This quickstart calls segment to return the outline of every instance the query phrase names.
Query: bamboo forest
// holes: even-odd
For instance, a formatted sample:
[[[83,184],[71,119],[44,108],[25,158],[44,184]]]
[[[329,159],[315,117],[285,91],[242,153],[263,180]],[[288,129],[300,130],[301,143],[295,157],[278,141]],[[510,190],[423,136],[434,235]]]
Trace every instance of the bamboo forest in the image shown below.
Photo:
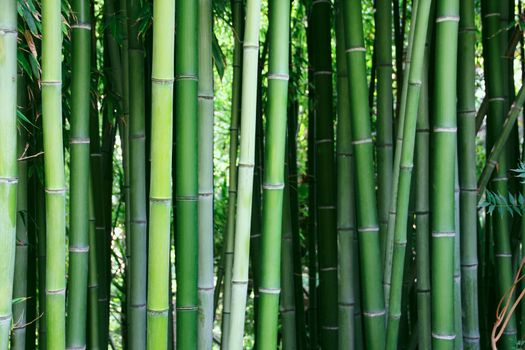
[[[0,0],[0,350],[191,350],[504,349],[525,349],[525,0]]]

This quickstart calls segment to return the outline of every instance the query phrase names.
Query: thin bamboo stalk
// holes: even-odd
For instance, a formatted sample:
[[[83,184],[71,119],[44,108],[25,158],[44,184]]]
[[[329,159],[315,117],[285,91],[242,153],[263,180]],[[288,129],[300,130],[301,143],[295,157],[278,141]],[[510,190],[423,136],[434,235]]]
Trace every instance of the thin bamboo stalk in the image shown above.
[[[72,85],[71,89],[72,101],[70,148],[71,159],[70,168],[70,217],[69,252],[68,295],[66,329],[66,348],[81,348],[86,346],[86,320],[88,284],[89,226],[89,206],[88,193],[89,189],[90,125],[90,113],[91,27],[89,2],[84,0],[74,1],[72,8],[74,21],[72,28],[72,46],[73,51],[72,62]]]
[[[141,15],[141,2],[137,0],[127,0],[129,44],[128,48],[129,64],[129,175],[130,190],[129,195],[130,217],[128,242],[130,246],[130,253],[129,268],[130,272],[129,281],[130,286],[128,299],[129,307],[128,348],[135,350],[141,350],[146,348],[146,317],[147,267],[147,220],[145,142],[146,144],[145,125],[145,90],[144,57],[145,53],[138,26],[138,21]]]
[[[90,246],[88,261],[89,266],[88,279],[88,303],[87,322],[88,326],[87,345],[88,349],[97,350],[102,349],[99,342],[100,341],[100,337],[98,333],[99,328],[98,325],[99,321],[98,286],[97,266],[98,264],[97,257],[96,221],[93,194],[93,187],[91,178],[90,176],[88,193],[89,209],[89,248]]]
[[[46,318],[47,333],[46,340],[48,349],[65,349],[65,291],[66,285],[65,218],[65,196],[66,190],[64,166],[62,127],[62,71],[61,67],[62,55],[62,35],[61,2],[57,0],[43,0],[42,8],[42,101],[44,164],[46,208]]]
[[[366,71],[362,16],[360,0],[344,0],[344,17],[348,76],[353,77],[349,81],[349,96],[352,136],[355,159],[355,177],[356,199],[358,204],[356,208],[357,228],[359,243],[361,276],[366,276],[362,281],[362,296],[364,323],[365,344],[367,348],[374,349],[384,348],[385,310],[385,304],[383,290],[381,286],[381,254],[375,190],[373,163],[373,148],[371,132],[369,104],[361,103],[366,97]]]
[[[415,29],[410,68],[407,76],[408,86],[404,119],[403,141],[401,147],[396,148],[396,153],[400,152],[399,176],[396,205],[396,217],[394,232],[394,250],[393,255],[389,310],[386,345],[388,349],[396,349],[398,345],[399,330],[401,314],[401,303],[403,287],[403,280],[407,240],[409,204],[415,143],[416,128],[421,88],[425,59],[425,50],[431,4],[431,1],[421,0],[418,4],[415,22]]]
[[[242,54],[242,39],[244,30],[243,22],[244,14],[242,0],[231,0],[234,46],[233,50],[232,67],[233,71],[232,84],[231,116],[230,123],[229,157],[228,210],[227,225],[224,240],[224,252],[223,256],[224,276],[223,308],[222,312],[221,337],[221,349],[228,349],[229,343],[229,336],[231,305],[231,284],[233,261],[233,256],[235,229],[235,218],[237,198],[237,185],[238,169],[237,164],[238,142],[238,132],[241,107]]]
[[[338,323],[337,252],[337,231],[335,206],[336,202],[334,144],[334,118],[332,102],[333,95],[332,78],[332,65],[330,39],[330,27],[331,5],[330,1],[314,1],[311,5],[309,22],[312,32],[314,58],[313,63],[314,70],[313,74],[316,127],[315,137],[316,177],[316,212],[318,223],[319,289],[319,332],[321,349],[336,349],[338,345]],[[363,101],[367,100],[364,94]]]
[[[12,299],[14,268],[15,258],[17,194],[17,137],[16,122],[17,84],[16,80],[17,72],[17,3],[13,0],[3,0],[0,4],[2,10],[0,14],[0,45],[3,49],[0,53],[0,96],[0,122],[2,126],[0,133],[0,151],[2,155],[0,162],[0,241],[4,243],[4,248],[0,253],[0,350],[8,349],[12,315]]]
[[[10,349],[26,349],[27,306],[29,298],[28,293],[28,256],[29,244],[28,229],[30,224],[28,213],[28,161],[25,152],[27,149],[27,133],[25,126],[21,126],[18,132],[17,142],[18,174],[17,198],[16,241],[15,264],[13,287],[13,307],[12,314],[13,320],[11,340],[11,345]],[[27,87],[23,75],[19,73],[17,79],[17,96],[19,108],[24,112],[27,102]]]
[[[228,332],[228,345],[230,350],[242,349],[243,343],[245,312],[248,282],[248,270],[250,238],[250,231],[253,187],[254,147],[255,141],[257,77],[261,0],[248,0],[246,6],[246,17],[243,46],[242,96],[241,101],[241,131],[238,180],[233,263],[231,285],[231,323]]]
[[[357,277],[353,275],[358,270],[354,268],[354,258],[357,250],[354,245],[356,236],[355,223],[355,195],[353,171],[353,152],[351,140],[351,125],[349,101],[347,97],[349,93],[349,87],[346,60],[343,16],[342,1],[337,1],[336,6],[336,52],[337,74],[337,141],[336,145],[337,167],[337,224],[339,248],[338,253],[339,285],[338,298],[339,349],[356,349],[356,333],[362,331],[357,325],[354,318],[355,310],[355,296],[356,290],[353,282]]]
[[[287,116],[287,104],[289,72],[289,45],[290,1],[271,0],[269,4],[269,33],[268,98],[265,151],[264,156],[263,201],[261,247],[260,279],[259,295],[260,293],[257,325],[258,347],[262,349],[275,348],[277,344],[279,300],[281,276],[281,240],[283,216],[283,192],[285,184],[284,172]],[[295,333],[287,336],[295,338]],[[287,210],[289,214],[289,200]]]
[[[431,267],[432,274],[431,282],[434,287],[432,294],[432,345],[434,349],[453,349],[456,335],[454,320],[454,264],[456,226],[455,193],[456,157],[451,155],[456,155],[456,128],[457,122],[456,107],[457,41],[459,14],[459,0],[441,0],[436,3],[436,15],[435,34],[436,46],[434,62],[435,66],[434,105],[435,111],[433,119],[433,139],[434,149],[431,155],[431,159],[434,175],[431,188],[431,206],[433,215],[431,221],[432,238]]]
[[[153,37],[152,93],[151,104],[152,108],[151,139],[151,167],[149,231],[148,260],[147,341],[147,349],[168,349],[168,328],[170,264],[170,223],[172,196],[171,178],[172,152],[174,60],[175,0],[155,0],[153,10],[154,31]]]
[[[198,85],[199,93],[199,184],[199,260],[198,264],[199,268],[198,286],[199,302],[198,349],[211,350],[213,339],[213,314],[214,268],[213,250],[214,246],[213,195],[213,151],[214,97],[212,49],[213,27],[212,0],[199,0],[199,81]]]
[[[176,1],[176,63],[175,70],[176,78],[175,139],[176,145],[175,168],[179,170],[175,179],[175,193],[176,271],[177,283],[176,306],[176,345],[182,349],[193,349],[197,347],[198,309],[198,252],[199,224],[198,207],[199,179],[198,164],[199,158],[198,145],[203,143],[198,140],[198,74],[199,69],[198,54],[198,45],[199,23],[198,19],[199,3],[193,0]],[[210,191],[210,186],[208,182],[206,192]]]
[[[485,0],[481,2],[482,18],[483,49],[485,70],[485,77],[488,98],[487,137],[487,149],[491,149],[496,142],[503,124],[504,115],[507,104],[505,93],[503,74],[504,67],[501,52],[501,37],[503,33],[500,21],[501,1]],[[510,238],[510,231],[508,213],[496,214],[491,217],[494,242],[495,271],[497,272],[497,284],[495,299],[499,300],[508,290],[512,284],[513,277],[512,266],[512,256]],[[507,155],[502,155],[499,159],[498,171],[492,177],[491,190],[495,191],[504,196],[508,194],[508,185],[507,174],[508,168]],[[507,349],[515,347],[516,341],[516,326],[515,317],[512,317],[501,340],[502,348]]]

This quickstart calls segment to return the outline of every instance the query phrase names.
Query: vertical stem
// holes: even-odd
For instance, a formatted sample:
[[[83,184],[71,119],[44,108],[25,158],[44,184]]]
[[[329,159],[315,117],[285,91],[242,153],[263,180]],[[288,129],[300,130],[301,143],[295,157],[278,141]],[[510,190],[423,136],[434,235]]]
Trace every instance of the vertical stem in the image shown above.
[[[227,226],[224,241],[224,253],[223,257],[224,273],[224,282],[221,343],[222,349],[229,349],[229,337],[231,302],[231,285],[235,228],[235,217],[237,197],[237,184],[238,170],[237,163],[238,141],[238,135],[241,101],[242,58],[243,14],[243,5],[241,0],[231,0],[233,28],[234,45],[232,63],[233,70],[232,85],[231,118],[230,123],[229,158],[228,209]]]
[[[255,139],[256,112],[257,74],[259,47],[259,37],[261,0],[248,0],[246,6],[246,17],[243,46],[242,98],[241,103],[241,132],[238,181],[233,264],[231,284],[231,321],[228,333],[228,345],[231,350],[243,349],[243,342],[245,311],[247,293],[251,218],[252,201]]]
[[[177,293],[176,298],[176,345],[181,349],[194,349],[197,345],[198,309],[198,219],[198,144],[203,142],[198,142],[198,44],[199,24],[198,20],[199,2],[192,0],[176,1],[176,29],[177,33],[176,48],[176,112],[176,147],[175,168],[179,170],[175,182],[176,207],[175,212]]]
[[[65,348],[65,290],[66,286],[65,217],[65,196],[66,190],[64,166],[62,127],[62,66],[62,33],[61,2],[57,0],[43,0],[42,7],[42,107],[44,142],[44,161],[46,208],[46,302],[47,348],[59,350]]]
[[[88,207],[90,140],[89,125],[90,111],[91,35],[91,27],[89,2],[85,0],[75,0],[72,6],[74,22],[72,26],[72,43],[73,47],[72,66],[72,85],[71,89],[72,105],[70,147],[71,160],[70,171],[70,198],[69,269],[68,278],[69,282],[67,312],[67,321],[66,344],[67,348],[81,348],[86,346],[86,320],[88,281],[89,227],[89,205]]]
[[[172,159],[172,144],[174,59],[175,0],[155,0],[153,10],[153,49],[152,86],[151,161],[150,205],[149,226],[148,269],[147,330],[147,348],[151,350],[161,350],[168,349],[168,334],[170,245],[170,232],[172,193],[171,179]]]
[[[87,338],[87,348],[94,350],[98,350],[104,348],[100,345],[99,326],[98,328],[99,318],[98,295],[99,285],[98,287],[97,265],[100,263],[97,261],[98,255],[97,257],[96,223],[93,194],[93,185],[90,177],[89,182],[88,197],[89,205],[89,253],[88,262],[89,266],[88,279],[88,298],[87,327],[89,331]]]
[[[284,172],[287,116],[287,104],[289,72],[289,38],[290,16],[290,1],[272,0],[269,4],[269,57],[268,80],[268,97],[265,150],[264,155],[263,198],[261,249],[261,271],[259,292],[260,296],[257,323],[258,348],[263,349],[274,348],[277,344],[279,299],[281,275],[281,233],[283,218],[283,190],[285,185]]]
[[[213,126],[214,120],[213,116],[214,108],[213,64],[212,57],[213,21],[212,6],[212,0],[199,0],[199,81],[198,85],[199,93],[199,197],[199,277],[198,281],[199,293],[199,313],[198,348],[202,350],[211,350],[213,338],[213,309],[214,269],[213,249],[214,245],[213,228]]]
[[[347,65],[349,78],[349,97],[353,148],[355,157],[355,182],[357,206],[356,213],[358,226],[357,230],[359,242],[361,276],[368,276],[362,280],[362,297],[364,321],[365,343],[368,349],[380,349],[384,347],[385,312],[384,294],[381,285],[381,254],[376,204],[373,162],[373,147],[371,133],[370,113],[368,104],[360,102],[366,99],[366,74],[365,53],[361,7],[361,0],[344,0],[344,18],[346,41]]]
[[[453,349],[456,336],[454,318],[454,269],[456,218],[455,204],[456,148],[456,127],[457,123],[456,106],[457,44],[459,13],[459,0],[439,0],[436,5],[436,19],[435,30],[436,34],[434,100],[435,111],[433,121],[433,150],[431,157],[434,176],[432,180],[431,205],[432,211],[431,228],[432,236],[431,267],[432,275],[431,282],[433,286],[432,299],[432,345],[434,349]]]
[[[336,202],[334,146],[334,119],[332,102],[333,94],[332,81],[331,36],[331,1],[314,1],[311,5],[309,22],[312,32],[312,46],[315,57],[313,61],[314,74],[313,81],[315,86],[314,95],[316,126],[315,139],[316,177],[316,213],[318,221],[319,277],[319,310],[320,344],[323,349],[336,349],[338,341],[338,327],[337,250],[337,234],[335,206]],[[363,101],[367,101],[364,95]]]
[[[1,0],[0,5],[2,9],[0,13],[0,46],[2,50],[0,54],[0,88],[2,92],[0,96],[0,122],[2,126],[0,133],[0,149],[2,153],[0,160],[0,240],[5,247],[0,254],[0,350],[7,350],[12,318],[12,297],[15,256],[17,196],[17,132],[16,127],[17,85],[16,79],[17,71],[17,2],[13,0]]]

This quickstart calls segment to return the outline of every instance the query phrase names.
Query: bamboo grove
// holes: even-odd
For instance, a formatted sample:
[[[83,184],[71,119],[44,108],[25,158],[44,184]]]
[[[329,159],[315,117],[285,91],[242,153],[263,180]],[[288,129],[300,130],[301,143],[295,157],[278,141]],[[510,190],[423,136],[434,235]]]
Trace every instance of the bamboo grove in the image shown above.
[[[520,0],[0,0],[0,350],[39,349],[223,350],[258,349],[521,349],[525,347],[525,120],[525,6]]]

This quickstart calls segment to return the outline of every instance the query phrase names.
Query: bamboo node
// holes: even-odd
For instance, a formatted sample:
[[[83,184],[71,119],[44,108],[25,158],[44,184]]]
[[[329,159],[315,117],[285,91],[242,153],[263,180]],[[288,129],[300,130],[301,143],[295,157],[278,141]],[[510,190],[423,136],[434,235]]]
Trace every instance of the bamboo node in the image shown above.
[[[288,74],[270,73],[272,74],[268,74],[268,79],[271,80],[280,80],[287,81],[289,80],[289,76]]]
[[[259,290],[260,293],[269,294],[277,295],[280,294],[281,289],[279,288],[264,288],[260,287]]]
[[[437,231],[433,231],[432,233],[432,237],[438,238],[455,237],[456,233],[453,231],[441,231],[443,232]]]
[[[131,304],[130,307],[133,308],[140,309],[144,309],[146,308],[146,304],[144,303],[140,303],[142,304]]]
[[[456,339],[456,335],[454,334],[443,334],[432,332],[432,338],[442,340],[454,340]]]
[[[338,229],[336,230],[341,231],[353,231],[356,229],[352,226],[340,226],[336,228]]]
[[[18,182],[18,177],[0,177],[0,183],[13,184],[17,184]]]
[[[366,52],[366,48],[362,46],[356,46],[358,47],[353,47],[346,49],[346,53],[359,52]]]
[[[161,317],[166,316],[168,315],[169,309],[161,310],[157,310],[147,309],[147,314],[153,317],[157,316]]]
[[[459,22],[460,18],[459,16],[441,16],[436,18],[436,23],[449,22]]]
[[[438,133],[456,133],[457,131],[457,127],[435,127],[433,130],[433,132]]]
[[[496,252],[495,257],[502,258],[512,258],[512,254],[508,253],[497,253]]]
[[[65,188],[61,188],[55,189],[46,188],[45,191],[46,193],[51,194],[65,194],[67,190]]]
[[[362,233],[367,232],[377,232],[379,231],[379,227],[377,226],[371,226],[369,227],[358,227],[358,232]]]
[[[73,29],[80,29],[91,30],[92,28],[90,24],[88,23],[74,23],[76,24],[72,24],[71,27]]]
[[[62,86],[62,81],[58,80],[55,81],[51,80],[43,80],[41,83],[42,86]]]
[[[496,177],[498,178],[493,178],[492,181],[493,182],[508,181],[508,178],[506,177]]]
[[[379,310],[377,311],[363,311],[363,315],[366,317],[380,317],[385,315],[386,313],[386,311],[384,310]]]
[[[176,308],[177,313],[178,311],[182,312],[189,311],[194,311],[198,310],[198,306],[194,305],[189,305],[191,306],[180,306],[176,307]]]
[[[181,196],[175,196],[175,200],[178,201],[196,201],[198,200],[198,196],[190,195],[185,195]]]
[[[151,79],[152,83],[156,84],[165,85],[171,85],[174,83],[174,79],[172,78],[158,78],[152,77]]]
[[[135,140],[144,140],[145,138],[145,134],[143,133],[138,133],[136,134],[131,134],[129,135],[130,139]]]
[[[86,348],[86,346],[74,346],[70,347],[66,347],[66,350],[85,350]]]
[[[372,138],[365,138],[367,139],[357,140],[352,141],[353,146],[354,145],[363,144],[371,143],[373,142]]]
[[[65,293],[66,289],[64,288],[60,289],[54,290],[47,290],[46,288],[46,294],[51,295],[65,295]]]
[[[322,139],[316,140],[316,144],[328,143],[332,143],[333,141],[334,140],[327,138],[329,139]]]
[[[484,15],[484,18],[495,17],[497,17],[495,16],[499,17],[502,15],[498,12],[496,13],[488,13]]]
[[[321,270],[319,271],[324,272],[337,271],[337,267],[323,267],[318,269]]]
[[[314,76],[321,75],[332,75],[332,71],[314,71]]]
[[[69,252],[74,253],[85,253],[89,252],[89,246],[82,247],[74,246],[70,246],[69,248]]]
[[[89,136],[88,138],[77,137],[79,138],[70,138],[70,144],[90,144],[90,140]]]
[[[213,196],[214,193],[212,192],[199,192],[199,197],[209,197]]]
[[[264,191],[265,190],[280,190],[284,189],[285,185],[284,183],[276,183],[272,184],[268,183],[263,183],[262,187]]]
[[[172,200],[170,199],[172,198],[159,198],[151,197],[149,198],[150,202],[158,203],[160,204],[171,205]]]
[[[324,330],[330,331],[334,331],[339,329],[339,327],[337,326],[322,326],[321,328]]]
[[[213,101],[214,100],[214,96],[213,94],[209,94],[199,93],[198,95],[198,99],[205,100],[209,100]]]
[[[318,209],[321,210],[334,210],[335,208],[335,206],[333,205],[328,205],[324,206],[318,206]]]
[[[251,44],[245,43],[247,44],[243,44],[243,49],[252,50],[259,50],[259,45],[257,44]]]
[[[9,28],[0,28],[0,35],[4,35],[17,34],[17,31],[15,27],[15,29]]]
[[[4,324],[11,323],[12,315],[10,314],[11,315],[0,316],[0,324]]]
[[[198,81],[198,76],[195,74],[177,74],[176,76],[176,80],[185,80],[194,81]]]
[[[488,98],[488,102],[495,102],[500,101],[504,101],[507,99],[504,97],[491,97],[493,98]]]

